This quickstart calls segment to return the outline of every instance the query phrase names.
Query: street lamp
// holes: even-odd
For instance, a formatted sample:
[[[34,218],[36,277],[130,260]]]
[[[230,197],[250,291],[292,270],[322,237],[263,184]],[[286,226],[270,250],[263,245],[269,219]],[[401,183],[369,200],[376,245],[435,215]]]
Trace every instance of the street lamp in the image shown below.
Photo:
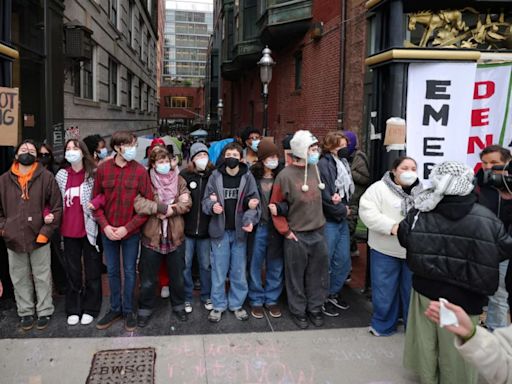
[[[271,55],[271,50],[266,46],[262,52],[263,56],[261,58],[257,63],[260,68],[260,79],[263,85],[263,93],[262,93],[264,105],[263,126],[263,135],[267,137],[268,125],[268,85],[271,81],[272,77],[272,67],[276,64]]]
[[[207,132],[209,132],[210,120],[210,114],[208,113],[206,117],[206,122]]]
[[[221,132],[222,132],[222,125],[223,109],[224,105],[223,104],[223,100],[221,99],[220,98],[217,105],[218,123],[218,131],[216,139],[218,140]]]

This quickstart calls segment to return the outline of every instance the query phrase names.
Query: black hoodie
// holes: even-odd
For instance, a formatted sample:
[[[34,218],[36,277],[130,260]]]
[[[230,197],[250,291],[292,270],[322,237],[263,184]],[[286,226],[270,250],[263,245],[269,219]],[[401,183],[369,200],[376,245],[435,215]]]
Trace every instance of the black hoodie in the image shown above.
[[[398,235],[400,243],[407,251],[407,263],[413,274],[413,287],[419,293],[431,299],[436,300],[442,297],[461,306],[471,315],[480,314],[488,296],[493,294],[498,287],[499,271],[499,263],[512,253],[512,239],[507,233],[502,222],[489,210],[476,202],[476,196],[472,194],[466,196],[445,196],[435,209],[430,212],[420,212],[413,209],[400,224]]]
[[[201,173],[193,171],[185,170],[181,171],[180,175],[184,178],[187,183],[187,188],[190,190],[193,204],[189,212],[184,216],[185,224],[185,234],[187,237],[198,238],[209,238],[208,229],[210,217],[202,212],[201,203],[207,183],[212,171],[207,169],[206,171]]]

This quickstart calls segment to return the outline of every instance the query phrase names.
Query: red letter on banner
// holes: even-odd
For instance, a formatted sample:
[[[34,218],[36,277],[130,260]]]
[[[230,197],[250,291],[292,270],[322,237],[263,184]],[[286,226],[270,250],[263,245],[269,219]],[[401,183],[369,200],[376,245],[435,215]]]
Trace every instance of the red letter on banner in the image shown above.
[[[486,140],[485,144],[480,137],[476,136],[469,137],[468,145],[468,149],[467,153],[470,154],[474,154],[475,152],[475,147],[478,147],[480,151],[484,149],[484,148],[493,144],[493,134],[489,134],[485,136],[485,142]]]
[[[474,94],[474,100],[489,98],[493,96],[495,92],[495,83],[491,81],[484,81],[482,82],[477,82],[475,83]],[[482,87],[485,91],[485,93],[481,94],[480,95],[480,90]]]
[[[490,109],[488,108],[482,108],[484,109],[480,109],[472,110],[472,127],[479,127],[489,125],[489,113]]]

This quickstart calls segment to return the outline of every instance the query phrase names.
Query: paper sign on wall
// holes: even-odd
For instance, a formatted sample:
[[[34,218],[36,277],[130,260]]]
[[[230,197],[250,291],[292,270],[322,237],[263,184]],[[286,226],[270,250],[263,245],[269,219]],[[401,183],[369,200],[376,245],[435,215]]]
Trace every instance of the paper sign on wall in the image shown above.
[[[0,87],[0,145],[9,146],[16,146],[18,143],[19,123],[18,125],[19,111],[19,88],[12,88]]]

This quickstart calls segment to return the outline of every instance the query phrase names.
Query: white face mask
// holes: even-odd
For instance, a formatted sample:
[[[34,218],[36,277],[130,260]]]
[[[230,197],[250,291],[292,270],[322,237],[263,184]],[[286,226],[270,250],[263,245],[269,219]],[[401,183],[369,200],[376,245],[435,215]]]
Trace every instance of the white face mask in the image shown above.
[[[207,158],[202,158],[200,159],[194,160],[194,163],[196,167],[199,171],[203,171],[206,169],[209,159]]]
[[[279,163],[278,160],[268,160],[264,162],[264,166],[269,169],[273,170],[277,168]]]
[[[80,150],[70,150],[72,149],[65,151],[65,159],[71,164],[75,164],[81,161],[82,159],[82,154]]]
[[[413,171],[405,171],[399,175],[399,180],[402,185],[407,187],[412,185],[418,178],[417,173]]]

